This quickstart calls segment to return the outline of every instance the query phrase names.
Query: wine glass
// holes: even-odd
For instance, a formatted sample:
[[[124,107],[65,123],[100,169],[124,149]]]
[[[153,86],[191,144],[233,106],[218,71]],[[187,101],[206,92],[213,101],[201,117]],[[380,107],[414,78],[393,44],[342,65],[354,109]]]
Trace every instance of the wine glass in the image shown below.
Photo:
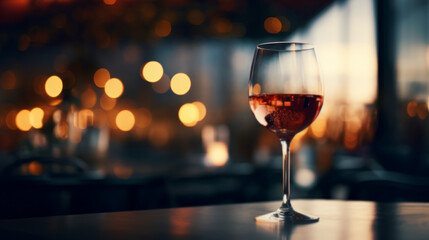
[[[248,87],[250,108],[258,122],[276,134],[280,140],[282,148],[283,166],[283,198],[282,205],[274,212],[256,217],[255,221],[271,221],[275,222],[282,221],[293,223],[304,223],[317,222],[319,218],[298,213],[293,208],[290,201],[290,143],[295,135],[306,128],[316,119],[323,105],[323,83],[321,79],[319,66],[314,46],[306,43],[289,42],[260,43],[256,48],[253,60]]]

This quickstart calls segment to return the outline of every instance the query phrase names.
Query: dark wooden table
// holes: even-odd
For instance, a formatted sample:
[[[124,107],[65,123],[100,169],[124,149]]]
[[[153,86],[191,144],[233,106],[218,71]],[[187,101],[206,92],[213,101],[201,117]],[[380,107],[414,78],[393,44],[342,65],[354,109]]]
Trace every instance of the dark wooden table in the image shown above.
[[[0,239],[150,239],[242,239],[246,240],[257,239],[327,239],[332,240],[357,239],[361,240],[374,239],[425,239],[429,239],[429,203],[382,203],[355,201],[318,200],[292,200],[294,208],[299,211],[321,217],[318,223],[303,225],[295,225],[263,223],[257,223],[253,220],[254,216],[260,215],[276,209],[280,203],[276,202],[240,204],[154,210],[74,215],[22,219],[4,220],[0,221]]]

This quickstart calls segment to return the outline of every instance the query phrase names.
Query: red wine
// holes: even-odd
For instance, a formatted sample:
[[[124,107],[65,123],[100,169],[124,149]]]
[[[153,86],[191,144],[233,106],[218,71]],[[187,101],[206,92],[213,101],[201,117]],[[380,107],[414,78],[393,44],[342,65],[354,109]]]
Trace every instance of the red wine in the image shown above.
[[[318,115],[323,104],[323,96],[319,95],[303,94],[260,94],[262,95],[250,96],[249,101],[251,109],[259,123],[267,128],[277,134],[277,137],[291,140],[293,136],[307,127],[313,122]]]

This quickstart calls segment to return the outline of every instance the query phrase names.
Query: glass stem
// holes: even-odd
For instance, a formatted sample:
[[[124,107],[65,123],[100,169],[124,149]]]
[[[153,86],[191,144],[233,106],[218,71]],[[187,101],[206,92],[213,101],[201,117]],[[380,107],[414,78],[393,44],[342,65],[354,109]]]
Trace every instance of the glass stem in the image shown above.
[[[292,210],[292,207],[290,201],[290,144],[291,140],[283,139],[280,140],[282,148],[283,172],[283,199],[281,209],[285,209],[284,210],[288,209]]]

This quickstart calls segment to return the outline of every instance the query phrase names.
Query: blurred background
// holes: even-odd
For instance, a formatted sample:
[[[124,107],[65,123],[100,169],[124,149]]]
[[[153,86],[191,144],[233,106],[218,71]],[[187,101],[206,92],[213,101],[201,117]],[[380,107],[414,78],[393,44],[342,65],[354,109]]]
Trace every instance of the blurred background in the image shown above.
[[[281,148],[276,136],[258,124],[249,108],[247,83],[254,49],[258,43],[272,41],[300,41],[312,43],[316,46],[325,84],[325,101],[321,114],[310,127],[295,137],[292,143],[292,198],[313,198],[388,201],[429,201],[429,124],[428,120],[429,90],[429,2],[424,0],[280,0],[237,1],[220,0],[4,0],[0,2],[0,218],[10,218],[130,210],[277,200],[281,200]]]

